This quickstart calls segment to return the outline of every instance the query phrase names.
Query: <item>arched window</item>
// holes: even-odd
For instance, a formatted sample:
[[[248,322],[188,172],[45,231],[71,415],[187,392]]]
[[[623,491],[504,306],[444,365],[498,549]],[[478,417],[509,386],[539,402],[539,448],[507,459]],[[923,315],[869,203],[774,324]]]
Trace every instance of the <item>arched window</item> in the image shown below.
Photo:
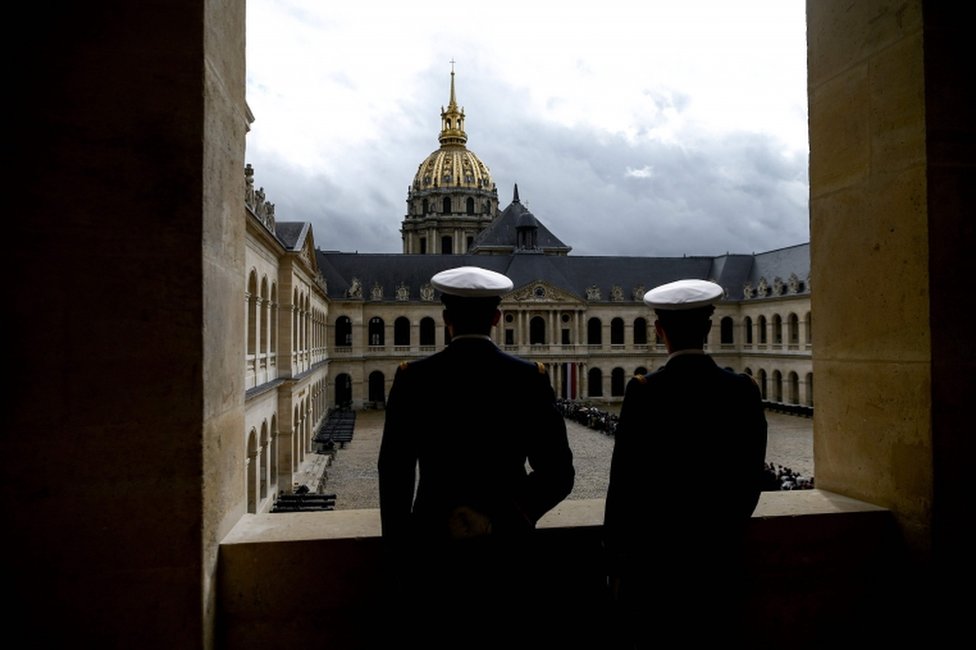
[[[603,393],[602,388],[602,371],[598,368],[590,368],[587,375],[588,387],[588,397],[602,397]]]
[[[394,323],[394,346],[410,346],[410,322],[408,318],[401,316],[396,319]]]
[[[540,316],[531,317],[530,324],[530,345],[541,345],[546,343],[546,324],[545,319]]]
[[[379,317],[374,317],[369,320],[368,327],[368,346],[385,346],[385,325],[383,319]]]
[[[445,214],[450,214],[451,210],[451,201],[450,197],[444,197],[442,205],[442,212]]]
[[[767,322],[765,316],[760,316],[757,322],[759,343],[763,345],[767,343]]]
[[[297,290],[295,290],[292,297],[291,324],[291,352],[294,353],[301,349],[300,330],[300,319],[301,305]]]
[[[270,295],[271,309],[269,323],[270,321],[270,351],[273,355],[277,353],[277,285],[272,281]]]
[[[782,320],[781,315],[777,314],[773,318],[773,344],[779,345],[783,343],[783,331]]]
[[[762,399],[766,400],[768,398],[767,379],[767,375],[764,369],[760,369],[758,372],[758,381],[760,389]]]
[[[799,404],[799,378],[796,372],[791,371],[788,375],[788,400],[790,404]]]
[[[247,355],[253,355],[256,353],[258,317],[257,312],[258,292],[257,283],[257,276],[253,269],[249,276],[248,283],[247,310],[248,327],[247,338]]]
[[[812,407],[814,404],[814,392],[813,373],[807,373],[805,378],[806,382],[806,405]]]
[[[258,465],[257,434],[256,430],[252,428],[247,437],[246,463],[247,481],[247,513],[257,513],[258,489]]]
[[[429,202],[427,198],[423,198],[422,210],[422,214],[426,215],[427,214],[429,213]]]
[[[278,484],[278,415],[271,415],[271,457],[267,459],[270,466],[269,473],[271,476],[271,486],[273,487]]]
[[[341,316],[336,319],[335,326],[335,347],[347,347],[352,345],[352,323],[350,318],[346,316]]]
[[[623,368],[619,367],[615,367],[611,373],[611,396],[623,396],[625,392],[625,373]]]
[[[721,318],[720,325],[720,343],[724,345],[730,345],[734,344],[734,328],[733,319],[728,316]]]
[[[790,313],[788,319],[788,342],[792,345],[797,345],[799,342],[799,317],[794,313]]]
[[[423,317],[420,322],[420,330],[419,334],[420,338],[419,342],[421,346],[434,346],[436,343],[436,324],[433,318],[429,317]]]
[[[805,343],[809,345],[812,341],[812,317],[810,312],[807,312],[805,316]]]
[[[475,203],[473,198],[469,197],[466,201],[466,215],[475,215]]]
[[[268,345],[269,323],[269,306],[268,285],[267,278],[262,278],[261,284],[260,307],[259,311],[260,315],[260,340],[258,352],[266,355],[269,351]]]
[[[453,242],[451,236],[442,236],[441,241],[441,254],[447,255],[452,254]]]
[[[624,323],[622,318],[613,318],[610,327],[611,345],[624,345]]]
[[[647,320],[642,317],[634,319],[633,328],[633,341],[635,345],[647,345]]]
[[[783,387],[782,374],[776,369],[772,374],[772,386],[773,394],[772,401],[779,403],[783,403]]]
[[[368,400],[374,404],[381,404],[385,403],[385,381],[384,374],[379,371],[374,371],[369,375],[368,382]]]
[[[420,247],[419,254],[427,254],[427,241],[426,237],[419,237],[419,249]]]
[[[587,329],[587,344],[592,345],[602,345],[602,323],[600,319],[596,317],[593,317],[588,320]]]
[[[345,373],[341,373],[336,377],[335,384],[335,406],[342,408],[350,406],[352,402],[352,383],[351,376]]]
[[[743,327],[745,335],[745,342],[748,346],[753,344],[753,322],[751,317],[746,316],[743,322]]]
[[[300,466],[301,460],[300,450],[302,449],[301,443],[304,426],[304,420],[302,416],[303,411],[300,409],[300,405],[295,405],[292,417],[292,424],[294,432],[291,439],[291,468],[295,469]]]
[[[268,461],[270,452],[269,448],[268,425],[266,419],[262,424],[258,450],[259,452],[259,498],[263,500],[268,496]]]
[[[301,322],[301,337],[302,347],[301,349],[306,351],[310,349],[310,333],[309,329],[311,322],[312,314],[310,296],[306,294],[302,300],[303,308],[303,312]]]

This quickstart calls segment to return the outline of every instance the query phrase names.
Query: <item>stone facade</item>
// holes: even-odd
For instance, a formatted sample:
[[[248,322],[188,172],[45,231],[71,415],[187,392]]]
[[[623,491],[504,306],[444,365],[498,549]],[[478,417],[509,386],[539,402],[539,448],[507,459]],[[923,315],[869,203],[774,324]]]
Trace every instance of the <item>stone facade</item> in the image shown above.
[[[14,595],[7,613],[39,647],[239,648],[304,647],[361,648],[363,633],[374,628],[382,563],[378,512],[247,514],[246,435],[274,411],[245,386],[247,329],[244,325],[249,264],[245,264],[244,147],[246,129],[243,1],[127,5],[126,11],[92,11],[90,6],[65,6],[54,21],[47,5],[20,5],[18,22],[47,37],[25,47],[30,66],[15,66],[14,184],[26,199],[9,235],[12,386],[3,463],[8,583]],[[974,543],[970,500],[974,355],[967,270],[973,248],[972,75],[963,56],[970,32],[963,3],[817,0],[807,3],[811,150],[811,270],[816,287],[814,343],[818,390],[814,437],[818,490],[772,493],[783,506],[754,520],[759,557],[769,562],[755,648],[775,648],[789,642],[822,647],[905,644],[940,647],[965,636],[967,581]],[[569,503],[546,530],[551,552],[564,554],[573,584],[599,556],[596,544],[602,501]],[[892,515],[911,556],[881,557],[869,541],[882,539],[868,523]],[[882,557],[884,570],[865,582],[848,582],[869,559]],[[576,634],[595,624],[591,618],[569,628]],[[328,322],[336,312],[329,283]]]

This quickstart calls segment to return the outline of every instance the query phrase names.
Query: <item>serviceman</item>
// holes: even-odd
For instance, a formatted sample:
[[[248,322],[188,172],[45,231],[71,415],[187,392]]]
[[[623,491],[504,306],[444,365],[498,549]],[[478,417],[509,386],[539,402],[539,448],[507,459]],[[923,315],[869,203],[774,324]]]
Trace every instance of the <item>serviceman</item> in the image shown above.
[[[759,388],[750,376],[723,369],[703,350],[716,304],[723,295],[722,286],[708,281],[686,278],[657,287],[646,293],[643,301],[656,312],[655,329],[669,352],[666,363],[653,372],[633,377],[627,387],[616,432],[605,509],[604,536],[617,637],[622,648],[645,648],[662,639],[678,639],[688,647],[702,647],[703,643],[739,641],[746,588],[741,556],[744,529],[758,502],[764,475],[767,425]]]
[[[468,647],[479,642],[518,641],[508,636],[525,627],[518,605],[532,595],[531,543],[536,522],[571,492],[575,473],[564,420],[558,409],[545,367],[502,352],[489,336],[500,317],[500,298],[514,287],[507,276],[481,267],[466,266],[438,272],[430,281],[441,294],[443,317],[451,340],[445,349],[428,357],[399,366],[390,391],[378,463],[382,534],[398,589],[394,599],[423,634],[425,645]],[[472,635],[462,643],[451,634]]]

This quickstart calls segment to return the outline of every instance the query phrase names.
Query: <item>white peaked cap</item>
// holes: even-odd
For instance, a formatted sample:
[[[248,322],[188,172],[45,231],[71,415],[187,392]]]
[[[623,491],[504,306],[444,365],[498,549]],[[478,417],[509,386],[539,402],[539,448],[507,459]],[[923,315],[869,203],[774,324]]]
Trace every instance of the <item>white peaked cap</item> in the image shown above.
[[[724,292],[721,286],[709,281],[693,279],[683,279],[656,287],[645,293],[643,300],[650,308],[669,310],[687,310],[712,305],[720,299]]]
[[[512,280],[503,274],[479,267],[471,266],[464,266],[445,270],[436,274],[431,278],[431,282],[434,287],[446,294],[465,297],[484,297],[501,296],[512,290],[513,286]]]

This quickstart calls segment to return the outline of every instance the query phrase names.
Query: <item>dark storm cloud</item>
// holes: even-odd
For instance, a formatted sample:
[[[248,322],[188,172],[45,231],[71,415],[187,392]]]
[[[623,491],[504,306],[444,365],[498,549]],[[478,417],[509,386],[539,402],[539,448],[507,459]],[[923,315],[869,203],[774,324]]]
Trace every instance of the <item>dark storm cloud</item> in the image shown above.
[[[664,111],[682,111],[689,99],[679,94],[647,91],[648,112],[634,127],[632,138],[587,127],[563,127],[532,107],[523,84],[492,81],[475,70],[457,80],[458,102],[465,107],[468,145],[490,169],[497,185],[500,207],[509,205],[516,182],[523,203],[576,254],[677,256],[759,252],[808,241],[807,155],[784,155],[785,145],[770,135],[741,132],[712,136],[696,133],[671,143],[646,136],[666,123]],[[421,161],[439,146],[440,110],[449,100],[449,75],[432,70],[387,123],[377,125],[377,134],[356,150],[337,152],[328,172],[308,174],[283,161],[255,152],[256,185],[264,187],[280,221],[312,221],[318,247],[371,253],[401,251],[399,226],[405,214],[407,189]],[[481,79],[476,87],[467,87],[466,79]]]

